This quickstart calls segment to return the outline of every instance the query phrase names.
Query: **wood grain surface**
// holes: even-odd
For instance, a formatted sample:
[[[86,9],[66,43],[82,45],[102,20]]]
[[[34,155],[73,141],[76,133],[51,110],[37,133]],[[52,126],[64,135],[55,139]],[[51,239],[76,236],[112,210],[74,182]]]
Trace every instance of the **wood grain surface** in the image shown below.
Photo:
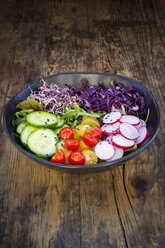
[[[165,104],[164,100],[165,56],[165,0],[159,0],[105,0],[101,1],[95,0],[73,0],[50,0],[46,1],[34,0],[0,0],[0,107],[1,111],[0,140],[0,248],[24,248],[29,247],[40,248],[120,248],[124,247],[135,248],[165,248],[165,168],[164,164]],[[131,77],[144,84],[152,93],[159,105],[161,116],[161,123],[159,132],[153,143],[135,158],[129,161],[124,165],[108,171],[95,174],[70,174],[48,169],[27,157],[15,148],[8,139],[3,126],[3,111],[6,103],[17,93],[33,82],[45,76],[56,73],[70,71],[107,72],[119,74]]]

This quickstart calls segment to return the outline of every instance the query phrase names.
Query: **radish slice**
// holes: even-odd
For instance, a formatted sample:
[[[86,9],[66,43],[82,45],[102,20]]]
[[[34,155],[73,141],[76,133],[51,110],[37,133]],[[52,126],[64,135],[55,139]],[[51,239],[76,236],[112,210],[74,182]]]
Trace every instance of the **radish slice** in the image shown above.
[[[118,159],[122,157],[123,157],[124,151],[124,150],[120,148],[114,147],[115,149],[115,153],[114,154],[110,159],[106,160],[108,162]]]
[[[134,146],[135,142],[133,140],[129,140],[123,137],[121,134],[116,134],[118,135],[114,135],[112,138],[112,144],[117,147],[120,148],[125,149],[132,148]]]
[[[114,154],[115,152],[113,145],[110,144],[106,141],[102,141],[98,143],[95,147],[95,152],[98,158],[104,160],[110,159]]]
[[[140,119],[140,120],[142,124],[142,126],[146,127],[146,122],[142,119]]]
[[[103,125],[101,128],[102,132],[105,134],[109,135],[113,134],[117,134],[119,131],[120,122],[116,122],[116,123],[109,125]]]
[[[112,124],[117,122],[121,117],[121,113],[119,112],[111,112],[107,114],[102,118],[104,119],[102,119],[104,124]]]
[[[139,130],[143,125],[141,120],[140,118],[140,123],[134,127],[138,128],[137,129],[139,132]]]
[[[125,138],[131,140],[135,140],[139,137],[139,133],[137,129],[132,125],[128,123],[122,123],[119,128],[120,134]]]
[[[120,120],[121,123],[128,123],[134,125],[138,125],[140,123],[140,119],[138,117],[131,115],[123,115]]]
[[[148,136],[148,129],[145,127],[141,127],[139,131],[139,136],[137,140],[136,141],[137,145],[139,145],[143,142],[145,141]]]
[[[113,135],[109,135],[106,139],[106,141],[110,144],[111,144]]]

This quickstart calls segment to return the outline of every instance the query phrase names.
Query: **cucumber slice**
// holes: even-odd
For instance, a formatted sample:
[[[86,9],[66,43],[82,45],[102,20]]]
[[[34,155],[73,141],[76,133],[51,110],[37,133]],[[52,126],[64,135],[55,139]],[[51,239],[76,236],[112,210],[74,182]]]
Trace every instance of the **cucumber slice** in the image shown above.
[[[57,150],[62,149],[64,152],[64,154],[67,150],[66,146],[65,148],[65,144],[64,140],[62,140],[58,142],[56,146],[57,148]]]
[[[16,131],[18,134],[22,134],[21,133],[24,128],[28,123],[25,121],[23,121],[17,126]]]
[[[38,127],[55,127],[58,121],[56,116],[50,113],[42,111],[36,111],[31,113],[26,116],[26,120],[31,126]]]
[[[56,128],[59,128],[63,126],[65,122],[65,120],[61,118],[58,116],[57,115],[58,122],[56,126]]]
[[[27,147],[27,140],[30,134],[38,128],[33,127],[29,125],[26,125],[22,131],[20,137],[22,144]]]
[[[58,140],[58,138],[56,134],[50,129],[46,128],[40,128],[33,132],[32,132],[28,139],[27,143],[30,150],[38,156],[41,157],[46,158],[50,157],[56,153],[56,144]]]

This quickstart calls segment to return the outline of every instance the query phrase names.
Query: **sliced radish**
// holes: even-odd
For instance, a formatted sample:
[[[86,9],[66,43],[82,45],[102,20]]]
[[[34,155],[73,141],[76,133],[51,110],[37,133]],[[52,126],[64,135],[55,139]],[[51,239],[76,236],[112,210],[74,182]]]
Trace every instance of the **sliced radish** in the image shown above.
[[[107,114],[102,118],[104,119],[102,119],[104,124],[112,124],[117,122],[121,117],[121,113],[119,112],[114,111],[116,112],[111,112]]]
[[[104,160],[110,159],[114,154],[115,152],[113,145],[110,144],[106,141],[102,141],[98,143],[95,147],[95,152],[98,158]]]
[[[123,157],[124,151],[124,150],[120,148],[114,147],[115,149],[115,153],[114,154],[110,159],[106,160],[108,162],[118,159],[122,157]]]
[[[142,126],[146,127],[146,122],[142,119],[140,119],[140,120],[142,124]]]
[[[113,134],[117,134],[119,131],[120,122],[116,122],[116,123],[109,125],[103,125],[101,128],[102,132],[105,134],[109,135]]]
[[[112,144],[117,147],[120,148],[125,149],[132,148],[134,146],[135,142],[133,140],[129,140],[123,137],[121,134],[116,134],[118,135],[114,135],[112,138]]]
[[[106,141],[110,144],[111,144],[113,135],[109,135],[106,139]]]
[[[139,137],[139,133],[137,129],[132,125],[128,123],[121,123],[120,128],[119,126],[119,131],[122,136],[127,139],[131,140],[135,140]]]
[[[143,143],[146,139],[148,136],[148,131],[147,127],[141,127],[139,131],[139,136],[137,140],[136,141],[137,145],[139,145]]]
[[[135,126],[138,131],[139,131],[139,130],[143,125],[141,120],[140,118],[140,123],[139,124]]]
[[[140,119],[138,117],[131,115],[122,115],[121,119],[120,117],[120,122],[123,123],[128,123],[134,125],[138,125],[140,123]]]

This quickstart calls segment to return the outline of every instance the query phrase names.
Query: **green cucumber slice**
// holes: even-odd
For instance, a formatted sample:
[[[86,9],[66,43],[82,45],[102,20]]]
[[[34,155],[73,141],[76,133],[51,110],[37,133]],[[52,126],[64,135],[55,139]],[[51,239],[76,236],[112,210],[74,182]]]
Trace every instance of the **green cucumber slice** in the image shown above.
[[[29,125],[26,125],[22,131],[20,137],[22,144],[27,147],[27,140],[30,134],[38,128],[33,127]]]
[[[25,121],[23,121],[17,126],[16,131],[18,134],[22,134],[21,133],[24,128],[28,123]]]
[[[59,128],[63,126],[65,122],[65,120],[61,118],[58,116],[57,115],[58,122],[56,126],[56,128]]]
[[[50,157],[56,153],[56,144],[58,140],[58,138],[56,134],[51,129],[45,128],[40,128],[33,132],[32,132],[28,139],[27,144],[29,149],[35,154],[40,157],[46,158]]]
[[[56,116],[50,113],[42,111],[36,111],[31,113],[26,116],[26,120],[31,126],[38,127],[55,127],[58,121]]]

